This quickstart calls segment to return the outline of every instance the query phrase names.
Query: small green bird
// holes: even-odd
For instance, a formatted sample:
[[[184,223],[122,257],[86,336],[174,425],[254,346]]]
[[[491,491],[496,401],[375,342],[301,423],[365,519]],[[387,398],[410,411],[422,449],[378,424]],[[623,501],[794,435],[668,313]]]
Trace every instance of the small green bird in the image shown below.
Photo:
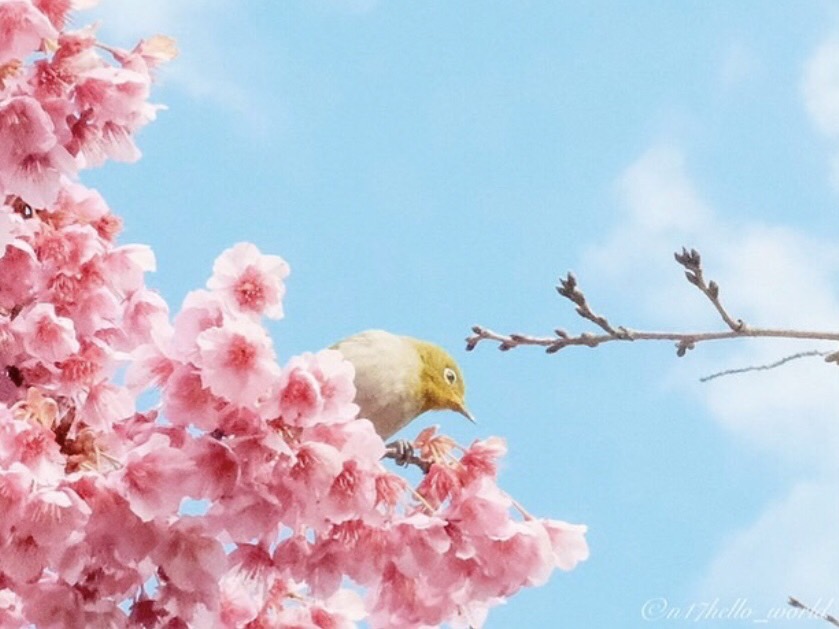
[[[476,421],[465,405],[465,385],[460,368],[450,354],[437,345],[429,342],[380,330],[368,330],[349,337],[333,345],[355,368],[356,403],[360,408],[359,416],[370,420],[381,437],[386,440],[422,413],[433,410],[451,410],[459,413],[471,421]]]

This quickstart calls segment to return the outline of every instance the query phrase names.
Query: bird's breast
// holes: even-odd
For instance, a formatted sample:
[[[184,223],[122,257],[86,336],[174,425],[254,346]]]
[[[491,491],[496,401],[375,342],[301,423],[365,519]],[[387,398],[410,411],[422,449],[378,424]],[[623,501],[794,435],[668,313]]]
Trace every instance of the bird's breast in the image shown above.
[[[356,404],[360,407],[359,416],[368,418],[374,425],[377,432],[383,439],[387,439],[417,416],[422,410],[419,381],[421,370],[420,358],[413,346],[403,338],[383,331],[371,331],[348,338],[335,346],[355,367]]]

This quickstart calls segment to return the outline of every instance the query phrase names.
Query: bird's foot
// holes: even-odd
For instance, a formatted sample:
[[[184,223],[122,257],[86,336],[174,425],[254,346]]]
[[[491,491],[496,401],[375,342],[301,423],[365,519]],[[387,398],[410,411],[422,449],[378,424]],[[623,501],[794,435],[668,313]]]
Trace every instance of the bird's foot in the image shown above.
[[[405,439],[399,439],[386,444],[386,448],[397,465],[403,466],[407,466],[411,461],[414,456],[414,447],[411,442]]]

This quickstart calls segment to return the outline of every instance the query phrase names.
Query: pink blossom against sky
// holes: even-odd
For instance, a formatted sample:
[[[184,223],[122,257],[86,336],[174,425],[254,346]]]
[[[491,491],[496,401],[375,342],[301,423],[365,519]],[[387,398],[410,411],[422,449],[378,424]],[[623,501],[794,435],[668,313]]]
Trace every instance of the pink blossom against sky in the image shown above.
[[[118,241],[124,222],[109,211],[106,198],[77,182],[79,172],[108,160],[132,161],[139,157],[133,133],[155,118],[158,107],[148,102],[154,68],[175,54],[171,41],[155,36],[127,50],[99,44],[94,28],[66,30],[68,4],[41,0],[0,0],[0,32],[16,33],[0,46],[0,131],[8,140],[0,151],[0,215],[4,216],[0,255],[0,491],[0,610],[5,626],[214,626],[233,621],[260,625],[350,627],[365,619],[372,626],[424,627],[479,617],[523,588],[543,584],[556,567],[568,570],[587,558],[584,525],[557,533],[554,521],[532,518],[496,485],[497,459],[505,449],[497,439],[458,460],[454,441],[427,428],[418,444],[432,471],[416,488],[381,462],[386,448],[368,420],[356,418],[352,367],[334,350],[300,354],[281,366],[263,318],[282,318],[288,263],[248,242],[233,243],[218,254],[205,289],[189,292],[178,311],[145,285],[157,262],[150,246]],[[364,600],[347,587],[348,580],[368,592]]]

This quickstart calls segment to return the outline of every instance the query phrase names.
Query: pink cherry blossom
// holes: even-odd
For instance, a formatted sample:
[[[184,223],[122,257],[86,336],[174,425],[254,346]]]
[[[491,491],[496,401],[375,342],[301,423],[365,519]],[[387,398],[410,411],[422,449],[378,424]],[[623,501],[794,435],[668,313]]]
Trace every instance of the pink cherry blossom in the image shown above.
[[[47,17],[55,28],[60,29],[64,27],[66,15],[74,4],[69,0],[33,0],[33,4]]]
[[[152,342],[155,338],[160,339],[171,337],[171,326],[168,315],[168,306],[161,296],[157,293],[145,288],[140,288],[130,293],[123,303],[123,309],[121,315],[122,325],[120,331],[123,339],[119,344],[121,349],[131,350],[143,344]]]
[[[25,248],[19,247],[16,243],[12,246],[8,246],[0,260],[0,277],[15,278],[15,281],[8,281],[0,282],[0,307],[10,312],[19,304],[23,304],[29,302],[40,278],[36,270],[36,262],[33,255]]]
[[[66,216],[65,220],[74,222],[81,226],[88,225],[94,228],[98,236],[107,241],[112,242],[121,229],[121,219],[111,213],[105,201],[98,191],[86,187],[78,183],[65,182],[52,210],[52,214],[56,216]]]
[[[85,422],[88,426],[101,430],[107,430],[112,422],[121,420],[133,415],[135,411],[134,398],[125,387],[106,381],[101,381],[89,387],[81,405],[81,411]]]
[[[10,629],[22,629],[29,626],[30,623],[25,619],[22,613],[23,601],[13,590],[5,589],[0,589],[0,626],[6,627]]]
[[[36,99],[26,96],[18,96],[0,103],[0,134],[5,138],[0,147],[0,192],[4,196],[9,195],[18,196],[34,206],[43,207],[54,202],[59,192],[61,174],[74,175],[77,168],[72,157],[57,141],[52,121]],[[0,9],[6,4],[0,2]]]
[[[4,204],[0,206],[0,257],[4,254],[8,246],[13,246],[20,249],[25,253],[35,259],[35,254],[31,247],[22,237],[30,236],[30,232],[23,217],[16,213],[13,207],[9,205]]]
[[[280,389],[279,402],[280,413],[284,421],[293,425],[305,425],[314,418],[319,416],[323,409],[324,403],[320,388],[320,384],[314,375],[299,367],[293,367],[284,374]]]
[[[317,353],[306,353],[293,357],[285,368],[279,386],[279,407],[277,411],[285,421],[297,425],[310,425],[316,417],[319,423],[334,423],[345,422],[355,419],[359,410],[353,401],[355,396],[354,371],[352,364],[345,360],[340,353],[334,350],[324,350]]]
[[[43,154],[57,145],[53,123],[42,107],[39,101],[29,96],[22,95],[7,99],[0,105],[0,130],[6,140],[0,149],[0,158],[5,171],[14,166],[21,157],[32,154]],[[10,3],[2,3],[0,7],[8,7]],[[19,4],[29,4],[27,1]]]
[[[56,483],[64,476],[65,468],[65,462],[60,450],[53,437],[53,432],[40,425],[34,425],[23,422],[16,422],[4,445],[8,450],[3,458],[9,461],[17,461],[26,466],[35,480],[45,484]]]
[[[213,275],[207,283],[208,288],[221,294],[226,305],[233,311],[255,316],[264,315],[275,320],[283,317],[281,301],[285,291],[283,280],[289,275],[289,267],[280,256],[262,254],[252,243],[240,243],[222,253],[216,260],[213,269]]]
[[[388,473],[383,473],[375,478],[376,501],[377,505],[384,505],[390,509],[395,508],[404,494],[407,482],[402,478],[394,474]]]
[[[145,40],[141,40],[130,53],[126,54],[120,51],[115,51],[114,55],[125,67],[132,68],[144,63],[143,68],[147,73],[161,64],[172,60],[179,54],[175,40],[165,35],[155,35]]]
[[[166,377],[167,385],[164,390],[162,405],[163,410],[167,418],[171,421],[185,426],[191,424],[208,431],[213,430],[218,425],[217,410],[221,405],[223,401],[212,393],[206,387],[198,370],[188,363],[178,367],[171,371],[171,376]],[[163,369],[169,367],[172,363],[163,363]]]
[[[364,419],[342,423],[340,431],[330,427],[329,423],[318,425],[306,433],[309,436],[330,444],[339,449],[346,457],[351,458],[363,466],[368,472],[373,473],[380,471],[379,461],[385,454],[384,444],[373,428],[372,423]]]
[[[155,257],[150,247],[143,245],[128,245],[113,249],[104,258],[104,272],[108,280],[108,285],[120,296],[127,296],[142,288],[145,273],[152,272],[156,269]]]
[[[581,561],[588,559],[589,555],[589,549],[585,539],[586,525],[571,524],[562,521],[550,520],[542,520],[541,522],[548,534],[553,548],[555,562],[557,567],[563,570],[571,570]]]
[[[25,583],[35,581],[39,578],[46,567],[47,559],[47,549],[40,545],[30,536],[14,535],[7,540],[0,558],[0,568],[11,581]],[[25,595],[27,593],[18,587],[18,591]],[[29,595],[26,600],[32,600]]]
[[[280,371],[275,361],[270,339],[262,327],[245,320],[238,320],[221,327],[206,329],[195,339],[199,349],[198,365],[201,370],[201,380],[212,393],[240,406],[252,406],[269,393],[272,385],[278,378]]]
[[[221,578],[218,619],[223,626],[232,627],[246,626],[257,618],[262,607],[258,591],[256,593],[250,582],[238,575],[228,573]],[[198,620],[204,626],[210,626],[215,619],[208,613],[208,617],[203,619],[198,615]]]
[[[442,462],[445,461],[450,452],[454,449],[456,442],[451,438],[446,435],[436,434],[440,427],[437,425],[432,425],[425,429],[418,435],[414,441],[414,447],[420,450],[422,458],[429,460]]]
[[[326,496],[323,507],[325,513],[332,522],[341,522],[348,519],[359,513],[365,513],[371,511],[376,502],[376,494],[375,479],[360,469],[358,464],[354,459],[344,462],[343,469],[335,478]]]
[[[57,627],[80,628],[94,626],[118,627],[125,615],[111,599],[93,599],[85,596],[84,588],[71,585],[55,577],[45,577],[34,587],[27,588],[28,594],[24,603],[24,613],[28,620],[39,627]]]
[[[425,475],[417,489],[419,494],[434,507],[438,507],[448,500],[453,493],[460,490],[456,471],[448,466],[435,464],[430,467],[428,473]]]
[[[44,39],[57,39],[58,33],[47,17],[28,0],[6,0],[0,4],[0,65],[14,59],[24,59],[30,54],[40,49]]]
[[[153,341],[148,343],[135,346],[131,352],[131,361],[126,371],[125,382],[126,386],[132,394],[136,395],[150,387],[161,387],[168,382],[178,364],[163,354],[157,344]]]
[[[82,498],[91,510],[85,530],[88,545],[99,561],[112,568],[120,566],[129,571],[137,570],[139,563],[158,545],[161,532],[152,522],[145,522],[132,510],[122,487],[110,488],[102,478],[92,475],[85,475],[74,478],[71,486],[78,496]]]
[[[19,536],[30,537],[52,554],[63,552],[67,546],[82,538],[84,534],[84,527],[90,514],[90,509],[76,493],[68,489],[44,489],[31,496],[24,514],[24,519],[16,532]]]
[[[507,449],[504,440],[497,437],[491,437],[483,441],[475,441],[464,453],[460,460],[462,466],[459,470],[461,481],[466,484],[484,476],[495,476],[497,472],[498,461],[506,454]]]
[[[73,321],[68,318],[56,316],[54,305],[47,303],[39,303],[24,311],[12,322],[11,328],[21,337],[23,346],[28,354],[34,358],[46,363],[53,363],[62,361],[79,350],[80,346],[75,334]]]
[[[190,471],[189,462],[163,435],[153,435],[147,442],[133,449],[126,458],[123,468],[111,475],[112,482],[123,491],[133,512],[145,522],[157,517],[173,516],[185,496],[183,492],[183,477]]]
[[[165,580],[179,590],[206,596],[209,603],[217,596],[219,578],[225,571],[227,562],[225,553],[219,541],[205,533],[200,519],[183,517],[170,530],[163,544],[157,547],[153,554],[165,574]]]
[[[58,365],[61,371],[61,378],[68,392],[79,386],[91,386],[109,374],[112,353],[109,348],[91,337],[80,342],[80,349]]]
[[[197,363],[199,350],[196,340],[203,331],[222,326],[224,319],[221,304],[216,296],[206,291],[200,290],[190,292],[185,299],[180,311],[175,317],[173,324],[173,332],[171,338],[171,357],[186,361],[192,361]]]
[[[33,477],[29,469],[18,461],[10,462],[4,452],[2,469],[0,467],[0,538],[9,540],[12,530],[16,528],[18,521],[23,515],[25,506],[33,486]]]
[[[288,471],[290,480],[302,483],[306,492],[323,495],[328,491],[334,480],[342,470],[342,463],[339,451],[331,446],[316,442],[302,444],[295,454],[295,461]]]
[[[213,500],[234,493],[240,482],[240,467],[238,459],[231,448],[217,440],[208,436],[198,439],[190,440],[184,448],[184,454],[191,463],[191,469],[183,479],[185,489],[193,497]]]
[[[334,350],[300,354],[280,368],[260,317],[281,318],[288,264],[248,243],[239,243],[218,256],[206,289],[190,292],[172,319],[165,299],[146,285],[147,274],[156,270],[150,247],[117,242],[123,224],[99,193],[73,181],[78,171],[112,159],[129,161],[139,157],[134,134],[161,109],[148,101],[153,70],[177,53],[170,39],[155,36],[126,50],[99,42],[95,26],[65,30],[84,0],[0,0],[0,305],[0,627],[320,627],[342,629],[364,624],[373,627],[481,626],[490,610],[523,588],[543,583],[555,568],[567,570],[588,557],[584,526],[532,517],[498,486],[497,469],[507,447],[499,437],[479,440],[464,448],[434,427],[421,432],[413,444],[427,468],[418,483],[382,461],[386,447],[368,419],[357,419],[353,366]]]

